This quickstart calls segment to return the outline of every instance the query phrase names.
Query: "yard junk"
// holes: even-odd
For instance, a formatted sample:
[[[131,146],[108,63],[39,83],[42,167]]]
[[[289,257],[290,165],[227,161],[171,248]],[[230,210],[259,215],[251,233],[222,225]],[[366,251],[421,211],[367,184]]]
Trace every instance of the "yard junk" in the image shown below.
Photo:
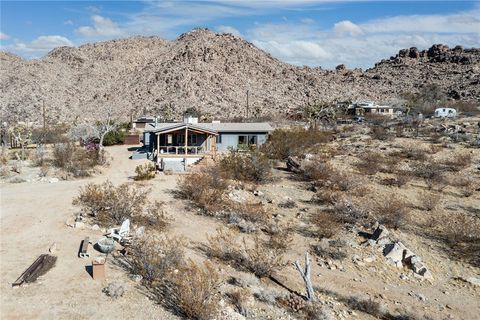
[[[92,262],[92,276],[94,280],[103,280],[105,277],[105,268],[106,258],[100,257],[96,257]]]
[[[97,241],[97,245],[100,252],[107,254],[111,253],[115,249],[115,245],[114,240],[106,237],[104,237]]]
[[[113,239],[120,243],[126,242],[130,242],[131,238],[129,235],[130,231],[130,221],[131,220],[128,219],[124,220],[120,228],[114,228],[110,229],[110,233],[106,236]]]
[[[88,252],[89,242],[89,237],[85,237],[81,244],[79,252],[79,257],[81,258],[90,257],[90,253]]]
[[[47,273],[50,269],[54,267],[55,264],[58,257],[47,254],[42,254],[35,260],[33,264],[28,267],[12,285],[12,287],[19,286],[25,283],[30,283],[34,282],[41,276]]]

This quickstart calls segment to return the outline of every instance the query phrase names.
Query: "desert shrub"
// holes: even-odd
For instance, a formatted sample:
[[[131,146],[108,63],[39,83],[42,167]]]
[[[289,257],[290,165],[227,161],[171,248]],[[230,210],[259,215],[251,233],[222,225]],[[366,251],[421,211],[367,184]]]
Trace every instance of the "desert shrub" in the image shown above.
[[[343,225],[339,217],[335,213],[331,211],[320,210],[310,216],[310,222],[315,226],[316,230],[316,235],[320,238],[330,238],[336,235],[341,229]]]
[[[45,145],[38,145],[35,150],[34,154],[33,155],[33,164],[36,166],[41,166],[46,165],[48,153],[46,149]]]
[[[270,133],[267,143],[262,146],[262,149],[269,158],[273,159],[284,160],[291,156],[297,156],[301,157],[316,145],[329,142],[332,138],[332,133],[327,131],[323,131],[315,129],[293,128],[291,129],[277,129]]]
[[[436,162],[432,160],[424,162],[418,162],[411,165],[410,173],[414,176],[419,178],[423,178],[429,188],[430,189],[434,188],[441,191],[445,186],[445,178],[443,172],[443,166]]]
[[[248,270],[253,273],[258,277],[268,277],[281,268],[283,264],[283,256],[285,249],[278,246],[272,247],[270,244],[271,236],[267,239],[261,239],[257,234],[253,238],[252,244],[247,244],[245,237],[242,239],[243,246],[239,248],[238,243],[239,239],[237,234],[222,228],[218,228],[216,236],[208,236],[208,244],[206,248],[206,254],[224,261],[233,263],[237,267]]]
[[[370,299],[360,299],[356,297],[351,297],[346,300],[346,304],[352,309],[360,311],[371,315],[378,318],[382,318],[384,316],[385,312],[384,308],[377,302],[374,301]]]
[[[380,184],[387,186],[394,186],[399,188],[403,186],[409,181],[411,177],[407,174],[399,174],[399,175],[389,178],[384,178],[378,182],[380,182]]]
[[[259,223],[263,225],[267,224],[270,220],[271,216],[266,210],[264,206],[260,203],[256,203],[248,202],[240,203],[232,201],[228,201],[225,206],[225,210],[229,211],[229,215],[236,215],[250,222]]]
[[[144,281],[149,285],[151,285],[155,282],[161,282],[168,275],[180,267],[183,262],[184,256],[184,251],[183,246],[185,243],[182,238],[170,237],[158,237],[146,236],[133,244],[130,249],[131,255],[129,260],[131,272],[136,275],[141,275]]]
[[[197,206],[207,212],[212,212],[219,209],[221,205],[220,200],[227,188],[228,184],[219,174],[212,169],[199,173],[191,173],[180,178],[178,184],[179,194],[182,198],[190,200]]]
[[[353,225],[361,223],[367,222],[369,218],[368,212],[365,207],[358,204],[349,199],[340,199],[334,203],[334,207],[333,209],[338,218],[340,222]]]
[[[164,206],[165,206],[165,203],[160,201],[156,201],[145,204],[145,211],[132,217],[134,222],[138,225],[143,226],[150,230],[155,230],[159,232],[165,231],[170,224],[171,218],[166,214]]]
[[[435,210],[438,206],[440,201],[440,196],[437,194],[430,192],[424,192],[421,196],[420,200],[421,204],[421,208],[426,211],[431,211]]]
[[[251,272],[255,274],[259,278],[271,276],[283,266],[283,258],[284,250],[278,247],[274,248],[268,245],[269,241],[261,239],[259,236],[255,236],[253,240],[253,246],[247,245],[245,238],[243,238],[244,256],[241,262],[242,265]]]
[[[399,197],[395,195],[390,195],[384,199],[379,201],[372,206],[372,212],[374,216],[380,223],[393,228],[397,229],[403,227],[407,221],[409,212],[410,212],[409,204],[404,201]]]
[[[334,191],[327,188],[322,188],[318,190],[317,190],[315,194],[311,197],[311,202],[318,204],[331,205],[335,204],[342,196],[338,191]]]
[[[39,176],[44,177],[46,177],[48,174],[50,170],[50,166],[45,163],[42,166],[41,164]]]
[[[389,137],[388,132],[386,128],[382,126],[375,125],[370,128],[371,130],[371,134],[372,138],[379,140],[385,140]]]
[[[190,260],[186,265],[179,269],[179,272],[174,275],[173,280],[173,284],[167,298],[171,307],[186,318],[202,320],[212,319],[217,314],[219,305],[220,296],[218,290],[222,282],[218,273],[210,262],[204,262],[201,267]]]
[[[149,190],[126,184],[115,187],[109,180],[101,184],[90,183],[80,189],[79,195],[73,199],[73,204],[80,206],[83,212],[94,217],[96,222],[103,226],[109,226],[112,224],[120,224],[126,219],[135,217],[135,213],[139,213],[147,202],[147,197]]]
[[[348,257],[345,252],[345,248],[346,244],[344,241],[336,240],[332,240],[327,242],[322,242],[318,244],[312,245],[313,252],[318,256],[324,259],[343,260]]]
[[[82,147],[77,146],[73,143],[62,143],[54,145],[53,154],[53,163],[56,167],[61,168],[77,177],[88,176],[90,175],[93,168],[98,165],[103,165],[105,162],[105,153],[92,146]]]
[[[449,171],[456,172],[460,171],[470,165],[472,161],[472,156],[470,153],[464,152],[459,152],[450,157],[444,159],[440,162],[442,166],[443,164],[444,169]]]
[[[68,131],[68,126],[64,124],[59,124],[55,125],[49,125],[45,128],[36,128],[32,129],[32,142],[35,143],[48,144],[67,143],[68,141],[66,134]]]
[[[212,236],[208,235],[207,238],[208,244],[205,249],[208,256],[216,258],[223,261],[237,261],[241,259],[241,251],[238,247],[237,243],[238,237],[238,233],[234,231],[227,229],[223,227],[219,227],[216,231],[216,235]]]
[[[279,203],[278,206],[280,208],[289,209],[296,208],[297,206],[297,204],[291,199],[287,199],[284,201]]]
[[[232,291],[227,294],[236,311],[245,317],[249,317],[252,313],[250,309],[249,308],[249,302],[252,295],[251,294],[250,290],[245,288],[239,288],[241,289],[236,289]]]
[[[374,175],[381,170],[383,164],[384,158],[382,154],[378,152],[374,152],[370,151],[361,155],[359,158],[360,161],[355,164],[359,172],[363,174],[370,175]]]
[[[408,144],[407,146],[403,147],[401,151],[393,153],[392,155],[394,156],[403,158],[408,159],[420,161],[425,161],[427,158],[427,154],[428,150],[425,149],[417,146],[418,145],[412,144]]]
[[[261,289],[259,291],[254,293],[254,297],[258,300],[265,303],[270,304],[272,305],[276,303],[277,299],[281,296],[276,291]]]
[[[315,159],[306,163],[304,169],[303,173],[303,177],[308,181],[314,181],[316,186],[323,186],[327,184],[327,182],[331,177],[334,171],[334,169],[330,163],[317,159]]]
[[[220,161],[220,168],[225,177],[229,179],[259,183],[267,181],[271,175],[272,165],[270,160],[262,153],[257,151],[243,153],[239,152],[231,152]]]
[[[146,164],[136,166],[135,171],[136,175],[133,179],[137,181],[148,180],[155,178],[155,170],[156,168],[154,163],[144,163]]]

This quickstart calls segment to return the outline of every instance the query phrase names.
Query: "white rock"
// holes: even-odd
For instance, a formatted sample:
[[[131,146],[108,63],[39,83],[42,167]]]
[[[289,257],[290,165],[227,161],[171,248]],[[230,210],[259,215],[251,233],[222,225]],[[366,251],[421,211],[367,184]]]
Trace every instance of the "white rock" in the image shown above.
[[[59,179],[57,178],[50,178],[49,181],[49,183],[55,183],[59,182]]]

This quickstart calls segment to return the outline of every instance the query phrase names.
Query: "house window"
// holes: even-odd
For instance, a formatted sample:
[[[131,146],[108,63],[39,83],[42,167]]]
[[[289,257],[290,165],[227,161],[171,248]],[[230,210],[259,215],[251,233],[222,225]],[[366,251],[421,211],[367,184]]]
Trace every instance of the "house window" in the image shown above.
[[[197,135],[195,134],[192,134],[188,135],[188,144],[191,145],[196,145],[197,143]]]
[[[184,134],[181,134],[177,135],[177,144],[179,145],[183,145],[185,142],[185,136]]]
[[[217,137],[216,135],[216,142],[217,144],[221,144],[222,142],[222,136],[220,133]]]
[[[248,136],[244,135],[246,136],[241,135],[243,136],[238,136],[238,145],[247,145],[248,143]]]
[[[247,146],[250,145],[256,145],[257,143],[257,135],[241,135],[243,136],[238,136],[238,144]]]
[[[167,144],[172,144],[173,142],[173,136],[172,134],[168,134],[167,137]]]

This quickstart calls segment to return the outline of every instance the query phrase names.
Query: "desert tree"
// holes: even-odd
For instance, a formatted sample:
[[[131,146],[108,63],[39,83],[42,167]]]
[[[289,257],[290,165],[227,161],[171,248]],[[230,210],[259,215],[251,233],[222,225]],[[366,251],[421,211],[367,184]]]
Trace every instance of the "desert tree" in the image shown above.
[[[32,129],[31,127],[28,123],[20,122],[15,125],[9,128],[9,133],[13,138],[16,143],[21,146],[21,159],[25,161],[25,147],[30,143],[32,135]]]
[[[99,140],[99,149],[103,149],[103,143],[106,135],[109,133],[118,129],[120,124],[120,117],[111,104],[107,104],[90,113],[90,118],[85,118],[81,119],[78,116],[75,126],[70,130],[70,135],[74,140],[79,139],[85,141],[92,138]]]

